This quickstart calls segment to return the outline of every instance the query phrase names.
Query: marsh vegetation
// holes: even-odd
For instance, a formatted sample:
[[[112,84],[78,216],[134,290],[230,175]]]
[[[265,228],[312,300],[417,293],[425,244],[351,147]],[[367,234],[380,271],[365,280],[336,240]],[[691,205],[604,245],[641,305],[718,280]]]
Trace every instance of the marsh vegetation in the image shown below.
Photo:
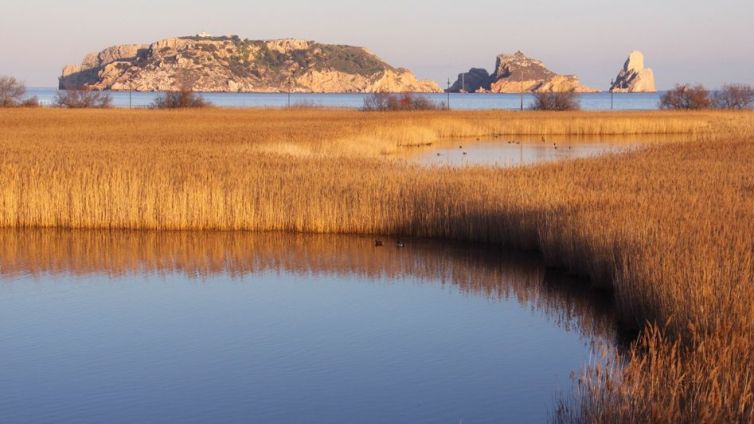
[[[584,276],[611,293],[620,325],[643,332],[624,357],[615,357],[610,366],[593,368],[581,378],[574,400],[564,400],[556,419],[580,422],[749,422],[754,420],[754,178],[754,115],[748,112],[559,113],[433,112],[371,114],[337,111],[114,111],[10,110],[0,117],[0,226],[19,227],[180,230],[283,230],[295,232],[381,234],[483,242],[541,251],[546,263]],[[672,134],[674,142],[658,142],[630,153],[515,169],[482,167],[430,169],[390,158],[405,146],[453,138],[507,135]]]

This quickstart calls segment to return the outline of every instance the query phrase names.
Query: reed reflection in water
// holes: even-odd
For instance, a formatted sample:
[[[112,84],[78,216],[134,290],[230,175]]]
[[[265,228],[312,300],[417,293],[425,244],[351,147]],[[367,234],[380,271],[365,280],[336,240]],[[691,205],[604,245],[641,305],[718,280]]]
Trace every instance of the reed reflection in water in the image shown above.
[[[375,279],[400,280],[408,277],[424,282],[455,286],[461,292],[493,298],[512,298],[542,312],[568,330],[577,328],[584,334],[611,340],[616,336],[609,298],[593,291],[575,278],[546,270],[538,256],[531,253],[511,252],[488,246],[415,240],[408,243],[407,249],[397,249],[395,240],[385,240],[383,247],[374,247],[374,238],[361,236],[280,233],[222,232],[197,232],[109,231],[26,229],[28,230],[0,230],[0,277],[47,274],[105,274],[112,277],[146,273],[181,273],[189,278],[205,278],[215,274],[226,274],[237,279],[247,274],[271,271],[284,271],[296,274],[330,274],[344,276],[350,275]]]
[[[547,413],[547,405],[522,399],[554,398],[554,390],[535,369],[552,365],[533,363],[508,365],[521,374],[517,381],[496,381],[494,375],[511,375],[489,356],[500,353],[480,351],[490,338],[508,333],[483,326],[494,321],[484,311],[512,300],[532,311],[525,320],[503,308],[494,308],[514,325],[520,321],[534,327],[517,329],[507,348],[533,358],[565,356],[562,338],[541,341],[545,351],[529,352],[517,333],[552,337],[553,333],[537,321],[541,317],[591,346],[615,343],[616,336],[609,302],[579,281],[547,271],[537,256],[511,253],[487,246],[404,240],[405,248],[398,248],[396,240],[384,239],[380,248],[373,237],[274,233],[205,232],[118,232],[50,230],[4,230],[0,232],[0,318],[0,349],[10,368],[0,372],[0,383],[29,381],[0,403],[0,414],[18,422],[39,419],[38,412],[55,422],[90,421],[89,417],[111,418],[117,412],[124,420],[149,418],[156,421],[218,419],[229,422],[253,418],[271,423],[307,418],[333,420],[434,422],[452,417],[487,419],[541,420]],[[351,293],[344,296],[367,303],[330,311],[326,324],[313,325],[295,318],[274,327],[275,320],[287,321],[291,311],[275,312],[275,299],[297,296],[291,290],[299,291],[299,308],[322,302],[324,309],[341,307],[339,301],[316,296],[338,296],[337,289]],[[403,378],[407,381],[390,381],[408,391],[380,394],[387,398],[367,401],[359,397],[377,380]],[[133,377],[145,369],[157,374],[179,372],[166,395],[163,381],[147,383]],[[85,384],[59,367],[103,373],[87,376],[106,386],[106,393],[90,396],[100,383]],[[346,397],[352,385],[354,398],[339,399],[345,404],[339,412],[325,409],[329,396],[312,394],[311,389]],[[419,347],[391,346],[394,328],[403,328]],[[368,359],[384,358],[388,365],[358,362],[360,337],[370,347]],[[257,393],[257,399],[244,401],[223,390],[230,387]],[[101,319],[101,328],[81,330],[82,323],[66,323],[67,316],[74,320]],[[371,300],[381,305],[399,305],[387,312],[359,311]],[[87,342],[101,348],[100,356],[87,353],[75,358],[60,357],[87,348]],[[205,349],[216,353],[195,371],[182,362],[209,355]],[[445,392],[470,388],[481,391],[458,394],[451,404],[442,397]],[[140,396],[165,400],[151,413]],[[241,341],[239,331],[262,332],[253,343]],[[339,351],[335,356],[318,358],[312,348]],[[56,348],[57,337],[77,343],[74,348]],[[226,315],[208,315],[205,309],[227,307]],[[51,308],[31,314],[27,323],[22,308]],[[295,382],[302,387],[276,388],[274,382]],[[337,319],[363,320],[341,329]],[[83,298],[94,290],[101,307]],[[206,410],[226,404],[227,410],[217,415]],[[344,368],[359,367],[359,371],[332,370],[333,362]],[[451,298],[424,288],[462,294]],[[387,396],[413,397],[403,405]],[[183,373],[209,374],[184,381]],[[65,398],[53,387],[71,387]],[[261,289],[250,298],[247,288],[256,285]],[[300,410],[308,401],[323,407]],[[203,402],[191,396],[191,389],[203,394]],[[287,284],[288,275],[298,276],[296,285]],[[264,389],[248,386],[270,380]],[[462,298],[487,300],[473,305]],[[318,334],[323,325],[335,334]],[[383,319],[386,326],[363,323]],[[270,358],[262,366],[248,361]],[[266,322],[274,328],[249,328]],[[265,309],[266,294],[274,304]],[[372,346],[376,339],[386,342],[380,347]],[[227,288],[227,279],[241,284]],[[559,370],[564,377],[576,369]],[[277,363],[279,354],[291,360]],[[39,281],[40,290],[27,289]],[[385,294],[381,286],[395,287]],[[165,317],[155,311],[165,307]],[[43,387],[35,381],[49,379]],[[459,412],[465,405],[474,411]],[[126,312],[144,314],[131,318]],[[120,307],[119,295],[128,306]]]

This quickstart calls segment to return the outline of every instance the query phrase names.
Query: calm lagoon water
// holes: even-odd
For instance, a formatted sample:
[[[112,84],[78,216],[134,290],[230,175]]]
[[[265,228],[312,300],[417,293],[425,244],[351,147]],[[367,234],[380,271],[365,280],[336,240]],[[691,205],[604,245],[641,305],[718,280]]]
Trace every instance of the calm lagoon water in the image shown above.
[[[288,107],[288,93],[204,93],[203,96],[217,106],[224,107],[277,108]],[[520,108],[520,96],[516,94],[463,94],[455,93],[450,95],[450,104],[452,109],[470,110],[477,109],[509,109],[516,110]],[[363,107],[365,94],[337,94],[293,93],[291,97],[291,105],[300,105],[355,109]],[[614,110],[653,110],[658,108],[660,93],[614,94],[613,103]],[[123,108],[132,107],[147,107],[160,93],[146,93],[110,92],[113,98],[114,106]],[[611,95],[607,93],[590,93],[580,95],[582,109],[588,110],[611,110]],[[57,91],[53,88],[30,88],[28,94],[37,96],[44,105],[52,105]],[[436,102],[448,102],[448,95],[439,93],[424,95]],[[532,95],[525,95],[524,100],[525,108],[533,102]]]
[[[603,136],[598,137],[542,136],[513,136],[502,140],[484,140],[478,141],[462,140],[451,143],[443,143],[429,147],[409,149],[402,155],[408,159],[429,166],[447,166],[458,167],[479,165],[483,166],[512,167],[579,158],[587,158],[606,154],[627,152],[638,148],[642,145],[650,142],[646,137],[642,138],[609,137]]]
[[[415,422],[545,422],[558,394],[571,391],[570,374],[588,363],[599,345],[615,341],[614,321],[606,301],[573,280],[548,272],[537,257],[475,247],[408,240],[404,249],[388,238],[380,248],[368,237],[227,233],[80,232],[40,231],[0,231],[0,370],[0,419],[3,423],[264,422]]]

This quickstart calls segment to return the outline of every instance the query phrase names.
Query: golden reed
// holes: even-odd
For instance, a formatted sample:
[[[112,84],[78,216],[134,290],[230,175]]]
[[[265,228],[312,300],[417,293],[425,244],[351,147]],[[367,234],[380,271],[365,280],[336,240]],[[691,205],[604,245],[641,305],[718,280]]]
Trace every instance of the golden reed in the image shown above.
[[[629,353],[630,360],[592,368],[584,375],[573,402],[562,402],[555,419],[575,422],[754,422],[754,121],[753,113],[704,113],[568,113],[445,112],[380,114],[339,111],[238,111],[216,110],[193,112],[16,110],[0,112],[0,226],[53,228],[271,230],[323,233],[375,233],[492,242],[541,251],[548,264],[569,268],[612,290],[621,322],[646,331]],[[516,169],[427,169],[389,158],[407,147],[458,137],[485,137],[524,134],[554,135],[663,134],[688,135],[688,142],[657,143],[633,153]]]

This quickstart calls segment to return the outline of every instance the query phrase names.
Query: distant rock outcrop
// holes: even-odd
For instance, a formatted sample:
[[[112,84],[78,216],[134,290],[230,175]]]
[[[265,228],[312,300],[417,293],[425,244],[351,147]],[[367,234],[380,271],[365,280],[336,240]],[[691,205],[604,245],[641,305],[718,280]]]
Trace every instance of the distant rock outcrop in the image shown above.
[[[614,81],[610,89],[611,92],[622,93],[656,92],[655,80],[652,69],[644,67],[644,56],[642,52],[633,50],[630,54],[623,67]]]
[[[472,68],[468,73],[460,74],[458,80],[450,87],[449,92],[461,92],[465,86],[465,91],[473,92],[516,93],[522,92],[567,91],[573,91],[581,93],[599,91],[599,90],[582,85],[575,75],[559,75],[545,67],[542,61],[530,58],[519,51],[511,55],[506,54],[498,55],[494,72],[490,75],[484,69]]]
[[[351,46],[322,44],[312,41],[288,39],[266,41],[258,40],[243,40],[237,36],[213,37],[204,35],[166,39],[147,45],[121,45],[108,48],[99,53],[87,55],[81,64],[65,66],[59,81],[60,88],[83,87],[100,90],[170,91],[178,89],[176,74],[189,70],[195,80],[193,88],[197,91],[218,92],[281,92],[290,90],[300,92],[440,92],[439,86],[433,81],[418,80],[409,70],[392,67],[364,48]]]
[[[491,82],[490,75],[487,70],[480,68],[472,68],[467,72],[458,75],[458,79],[449,89],[450,92],[466,92],[489,91]]]

